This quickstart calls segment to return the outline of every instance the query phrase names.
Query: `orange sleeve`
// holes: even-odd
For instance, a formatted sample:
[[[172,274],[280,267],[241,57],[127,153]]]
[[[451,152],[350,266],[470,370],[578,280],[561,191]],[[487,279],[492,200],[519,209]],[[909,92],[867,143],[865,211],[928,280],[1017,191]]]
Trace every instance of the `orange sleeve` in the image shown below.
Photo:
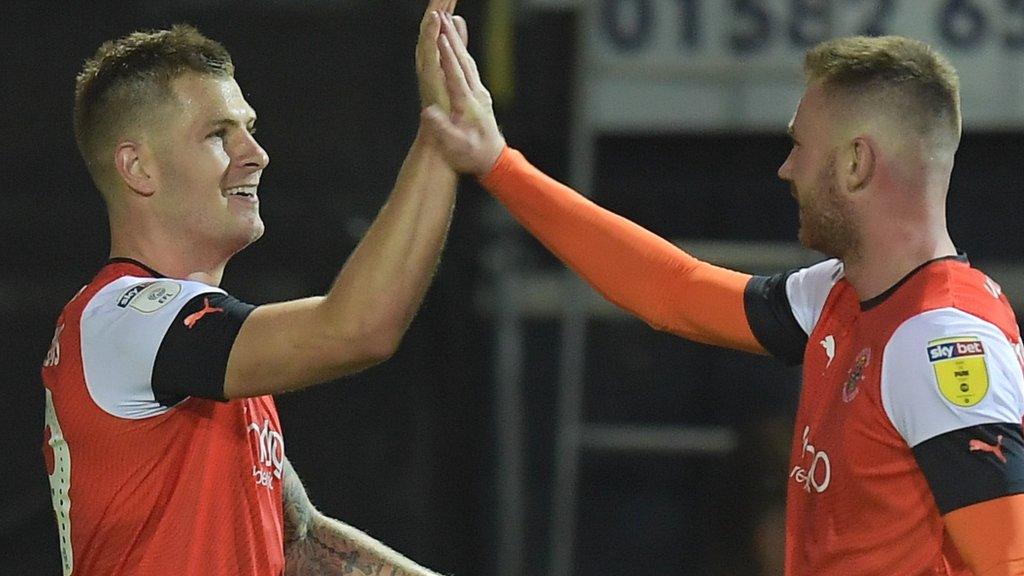
[[[714,266],[693,257],[662,238],[626,219],[598,206],[575,191],[549,177],[531,165],[519,152],[506,147],[489,173],[481,179],[482,185],[509,209],[511,214],[553,253],[588,282],[608,300],[656,328],[692,340],[757,353],[767,353],[750,330],[745,310],[744,293],[750,275]]]
[[[968,506],[952,511],[943,517],[947,529],[961,556],[976,576],[1024,576],[1024,493],[1002,497]]]

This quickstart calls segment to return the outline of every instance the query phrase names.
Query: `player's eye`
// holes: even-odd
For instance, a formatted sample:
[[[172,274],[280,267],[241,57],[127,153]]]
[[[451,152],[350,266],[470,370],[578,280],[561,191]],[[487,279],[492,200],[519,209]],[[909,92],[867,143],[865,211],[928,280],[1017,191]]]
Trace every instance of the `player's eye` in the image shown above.
[[[256,127],[254,126],[250,126],[247,128],[250,135],[255,135],[257,131]]]
[[[221,128],[211,133],[206,137],[211,138],[219,138],[223,139],[226,135],[226,128]]]

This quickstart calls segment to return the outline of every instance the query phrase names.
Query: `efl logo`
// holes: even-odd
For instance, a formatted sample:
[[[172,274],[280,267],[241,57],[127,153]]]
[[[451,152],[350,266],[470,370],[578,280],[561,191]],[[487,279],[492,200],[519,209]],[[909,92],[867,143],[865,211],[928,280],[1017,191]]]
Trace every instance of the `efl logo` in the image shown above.
[[[980,356],[985,354],[982,342],[975,339],[966,340],[966,338],[961,340],[929,346],[927,350],[930,362],[934,362],[969,356]]]
[[[176,297],[183,289],[180,283],[168,280],[159,280],[157,281],[140,283],[124,291],[119,298],[117,305],[123,308],[130,307],[143,313],[151,313],[161,308]]]

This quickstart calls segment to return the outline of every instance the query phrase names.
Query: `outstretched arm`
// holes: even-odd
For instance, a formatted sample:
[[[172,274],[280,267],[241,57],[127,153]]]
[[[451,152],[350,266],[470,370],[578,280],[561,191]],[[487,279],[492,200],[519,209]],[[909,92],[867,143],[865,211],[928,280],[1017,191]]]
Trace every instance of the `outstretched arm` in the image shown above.
[[[1024,494],[1015,494],[965,507],[944,515],[945,525],[961,556],[976,576],[1018,576],[1024,573]]]
[[[435,572],[428,570],[357,529],[320,513],[312,505],[302,484],[288,460],[285,459],[283,483],[283,494],[285,529],[285,576],[335,576],[348,575],[371,576],[439,576]]]
[[[746,312],[744,294],[751,275],[714,266],[693,257],[662,238],[634,223],[601,207],[533,167],[516,151],[506,147],[491,172],[482,180],[483,185],[543,244],[610,301],[656,328],[695,341],[759,353],[764,350],[751,331]]]
[[[367,232],[340,271],[328,295],[258,307],[249,315],[239,332],[229,356],[223,394],[229,398],[282,392],[333,379],[377,364],[393,355],[415,314],[432,279],[447,234],[454,205],[457,178],[429,136],[421,128],[400,171],[392,193]],[[431,58],[437,58],[436,44],[440,23],[437,13],[453,10],[456,0],[431,0],[423,19],[416,60],[424,105],[438,105],[435,95],[442,91],[440,71]]]
[[[477,175],[485,187],[543,244],[611,301],[657,328],[692,340],[759,353],[766,353],[748,326],[744,294],[751,276],[703,263],[640,226],[602,208],[534,168],[519,153],[507,147],[495,120],[488,91],[482,84],[475,63],[455,31],[454,23],[446,17],[438,44],[451,106],[451,114],[435,106],[423,112],[432,131],[436,134],[448,160],[458,171]]]

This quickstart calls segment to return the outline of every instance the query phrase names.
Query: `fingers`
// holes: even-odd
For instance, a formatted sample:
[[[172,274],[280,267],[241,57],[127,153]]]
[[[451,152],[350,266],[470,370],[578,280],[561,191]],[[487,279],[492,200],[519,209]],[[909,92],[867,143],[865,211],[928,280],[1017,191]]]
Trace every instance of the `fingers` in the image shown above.
[[[426,9],[422,20],[421,21],[421,30],[425,27],[431,16],[434,12],[444,11],[446,5],[450,4],[452,0],[430,0]]]
[[[479,73],[475,62],[469,53],[457,29],[453,19],[449,16],[442,16],[442,35],[447,38],[457,59],[459,67],[466,79],[467,84],[472,91],[476,91],[483,88]]]
[[[417,45],[417,53],[427,50],[432,50],[434,45],[436,45],[436,39],[440,32],[441,23],[438,10],[433,10],[434,5],[445,0],[432,0],[420,23],[419,34]]]
[[[436,46],[436,42],[441,30],[441,19],[438,11],[431,11],[426,14],[421,25],[420,44],[424,49],[432,50]]]
[[[456,15],[452,17],[460,38],[463,44],[464,45],[468,46],[468,28],[465,20],[462,16]]]
[[[438,43],[440,54],[441,66],[444,72],[446,89],[452,104],[453,111],[464,112],[467,108],[472,97],[472,92],[469,86],[465,75],[447,35],[442,34],[439,38]]]
[[[441,28],[441,19],[439,11],[430,11],[425,15],[416,47],[415,54],[415,61],[421,106],[425,108],[433,104],[439,104],[447,110],[450,106],[444,82],[444,75],[441,68],[438,47],[438,40]],[[431,3],[449,2],[451,0],[435,0]]]
[[[430,68],[437,68],[439,65],[439,57],[437,53],[437,41],[440,34],[441,26],[440,15],[436,12],[429,12],[425,17],[422,24],[415,52],[417,69],[421,73]]]
[[[430,0],[420,24],[420,34],[418,50],[422,49],[425,53],[434,50],[436,46],[436,41],[439,34],[441,25],[440,14],[451,14],[455,7],[457,0]],[[461,16],[456,18],[462,22],[462,27],[465,28],[465,24],[464,20]],[[463,39],[465,44],[466,36],[463,32]],[[427,54],[417,54],[422,57]]]

